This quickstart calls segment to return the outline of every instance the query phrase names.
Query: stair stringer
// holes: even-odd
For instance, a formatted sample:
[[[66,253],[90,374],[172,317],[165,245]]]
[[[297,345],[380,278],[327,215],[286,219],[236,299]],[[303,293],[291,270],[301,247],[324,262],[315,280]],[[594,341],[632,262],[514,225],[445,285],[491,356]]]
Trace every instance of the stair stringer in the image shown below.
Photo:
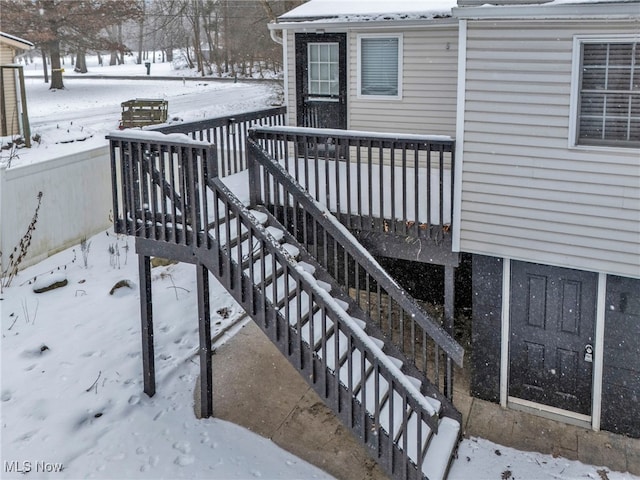
[[[215,237],[210,234],[206,240],[193,250],[197,260],[215,276],[276,346],[348,429],[363,443],[369,453],[391,477],[409,479],[426,478],[398,444],[392,441],[388,433],[378,425],[375,417],[368,412],[346,386],[341,383],[340,378],[317,357],[310,346],[303,341],[297,331],[278,310],[263,291],[252,280],[238,263],[225,254]],[[265,230],[253,217],[240,201],[217,179],[212,179],[209,186],[224,196],[236,210],[236,215],[268,239],[267,246],[270,252],[285,261],[290,272],[296,268],[296,262]],[[433,425],[433,431],[437,432],[437,418],[430,414],[419,417]],[[404,374],[400,373],[397,379],[392,380],[391,387],[406,384],[406,379],[401,378]],[[382,367],[381,358],[369,357],[377,370]],[[329,304],[326,309],[338,317],[342,314]],[[304,259],[313,261],[312,257],[301,249]],[[348,333],[356,338],[363,334],[353,330]],[[277,220],[269,214],[271,225],[278,225]],[[348,295],[342,291],[341,297],[347,301]],[[448,452],[448,463],[454,452]],[[398,354],[401,359],[403,353],[393,351]],[[410,448],[405,442],[405,449]]]

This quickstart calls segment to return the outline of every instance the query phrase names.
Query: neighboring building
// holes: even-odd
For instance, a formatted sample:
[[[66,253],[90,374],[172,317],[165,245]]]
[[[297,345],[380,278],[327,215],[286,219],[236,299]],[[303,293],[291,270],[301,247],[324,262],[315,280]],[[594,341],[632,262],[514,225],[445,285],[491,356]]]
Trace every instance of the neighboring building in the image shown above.
[[[488,6],[484,0],[437,1],[418,8],[419,2],[342,2],[313,0],[284,15],[271,28],[282,33],[285,64],[285,98],[291,125],[391,132],[452,135],[456,138],[455,202],[452,250],[473,255],[473,313],[472,392],[473,396],[591,428],[640,437],[640,385],[640,3],[636,1],[596,1],[548,2],[504,1]]]
[[[34,45],[28,41],[0,31],[0,100],[0,136],[22,135],[28,143],[29,133],[26,97],[24,90],[24,79],[22,66],[15,64],[15,58],[20,51],[32,49]]]

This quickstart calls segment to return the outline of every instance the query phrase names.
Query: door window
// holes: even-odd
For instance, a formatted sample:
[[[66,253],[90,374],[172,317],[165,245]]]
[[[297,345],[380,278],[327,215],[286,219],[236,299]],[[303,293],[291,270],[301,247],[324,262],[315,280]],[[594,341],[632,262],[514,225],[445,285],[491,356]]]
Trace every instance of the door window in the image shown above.
[[[309,95],[324,96],[337,96],[339,93],[339,66],[338,43],[310,43],[308,45],[308,89]]]

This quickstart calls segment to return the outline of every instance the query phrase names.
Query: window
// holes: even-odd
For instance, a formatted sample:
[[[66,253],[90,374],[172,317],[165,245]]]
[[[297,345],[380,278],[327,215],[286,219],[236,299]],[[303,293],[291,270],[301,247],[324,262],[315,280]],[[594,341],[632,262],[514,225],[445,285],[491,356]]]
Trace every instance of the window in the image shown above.
[[[339,59],[338,54],[339,48],[338,43],[308,43],[308,89],[309,95],[319,95],[317,96],[333,95],[337,96],[339,93]]]
[[[583,145],[631,147],[640,147],[640,44],[634,40],[618,40],[609,42],[592,39],[580,41],[580,75],[576,129],[576,145]]]
[[[358,95],[375,97],[385,99],[399,99],[402,95],[402,37],[398,35],[360,35],[358,39]]]

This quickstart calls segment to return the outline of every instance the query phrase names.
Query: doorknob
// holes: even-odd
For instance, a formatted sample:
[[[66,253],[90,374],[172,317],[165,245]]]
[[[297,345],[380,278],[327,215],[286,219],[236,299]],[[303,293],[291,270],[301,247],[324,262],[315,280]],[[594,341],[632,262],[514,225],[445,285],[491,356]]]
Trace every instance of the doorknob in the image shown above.
[[[591,344],[587,344],[586,346],[585,344],[585,351],[584,360],[587,362],[593,362],[593,347]]]

